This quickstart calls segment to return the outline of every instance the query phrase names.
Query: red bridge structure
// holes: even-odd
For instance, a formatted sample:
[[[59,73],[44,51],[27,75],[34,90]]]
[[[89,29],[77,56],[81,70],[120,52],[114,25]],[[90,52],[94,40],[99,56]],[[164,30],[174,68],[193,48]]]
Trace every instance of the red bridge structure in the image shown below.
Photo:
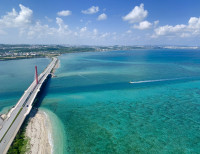
[[[35,73],[36,85],[38,84],[38,77],[37,66],[35,66]]]

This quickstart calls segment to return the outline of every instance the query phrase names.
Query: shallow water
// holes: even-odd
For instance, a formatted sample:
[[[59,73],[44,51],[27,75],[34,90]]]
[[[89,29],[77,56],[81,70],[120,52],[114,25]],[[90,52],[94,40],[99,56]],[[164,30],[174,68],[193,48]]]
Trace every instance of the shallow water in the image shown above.
[[[64,140],[65,136],[63,135],[64,129],[63,125],[60,120],[54,113],[47,109],[41,107],[40,110],[40,111],[44,112],[47,117],[45,118],[47,118],[49,133],[48,131],[48,136],[49,142],[51,146],[52,150],[51,148],[52,153],[60,154],[64,153]]]
[[[50,80],[49,88],[47,90],[47,94],[42,103],[42,107],[47,109],[54,113],[60,119],[62,124],[53,127],[63,127],[64,147],[63,146],[64,153],[163,153],[198,153],[200,150],[200,66],[200,51],[196,50],[137,50],[133,51],[121,51],[86,53],[77,53],[62,55],[60,58],[60,67],[56,72],[57,77]],[[58,148],[61,143],[55,143]],[[53,138],[59,140],[58,136]],[[130,81],[137,83],[130,84]]]
[[[57,77],[50,80],[46,90],[45,97],[42,103],[42,108],[49,116],[53,126],[53,140],[55,153],[138,153],[199,153],[200,149],[200,51],[196,50],[136,50],[134,51],[124,51],[76,53],[63,55],[59,58],[61,62],[60,68],[56,70]],[[37,59],[31,59],[0,62],[0,109],[3,114],[12,106],[15,105],[23,93],[34,79],[34,66],[37,64],[40,73],[48,64],[50,59],[41,58]]]

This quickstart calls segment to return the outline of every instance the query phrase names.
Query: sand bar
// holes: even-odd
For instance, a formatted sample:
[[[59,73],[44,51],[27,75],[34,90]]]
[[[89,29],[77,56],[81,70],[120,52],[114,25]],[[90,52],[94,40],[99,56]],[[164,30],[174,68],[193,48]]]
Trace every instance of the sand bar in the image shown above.
[[[26,153],[31,154],[51,154],[52,152],[51,134],[51,124],[49,120],[47,115],[43,111],[39,111],[36,113],[33,112],[29,120],[28,125],[26,128],[26,136],[30,138],[30,150]]]

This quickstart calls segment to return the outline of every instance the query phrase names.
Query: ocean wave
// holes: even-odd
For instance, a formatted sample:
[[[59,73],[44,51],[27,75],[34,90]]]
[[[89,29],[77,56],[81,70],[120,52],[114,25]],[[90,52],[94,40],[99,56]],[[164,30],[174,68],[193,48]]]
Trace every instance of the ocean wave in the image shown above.
[[[53,147],[53,141],[52,136],[50,131],[48,131],[48,135],[49,143],[51,147],[51,154],[53,154],[54,148],[53,149],[54,145]]]

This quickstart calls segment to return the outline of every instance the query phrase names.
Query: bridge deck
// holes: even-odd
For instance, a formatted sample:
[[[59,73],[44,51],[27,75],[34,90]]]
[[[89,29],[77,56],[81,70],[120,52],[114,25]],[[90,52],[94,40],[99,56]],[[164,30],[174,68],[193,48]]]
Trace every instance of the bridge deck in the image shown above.
[[[38,83],[36,86],[36,81],[33,81],[31,85],[29,87],[24,93],[23,95],[15,106],[12,110],[9,116],[1,123],[0,134],[0,153],[2,154],[6,154],[17,133],[24,121],[26,117],[30,112],[32,108],[32,105],[34,101],[44,82],[47,78],[56,64],[57,58],[53,58],[52,62],[51,62],[45,70],[39,75],[38,79]]]

